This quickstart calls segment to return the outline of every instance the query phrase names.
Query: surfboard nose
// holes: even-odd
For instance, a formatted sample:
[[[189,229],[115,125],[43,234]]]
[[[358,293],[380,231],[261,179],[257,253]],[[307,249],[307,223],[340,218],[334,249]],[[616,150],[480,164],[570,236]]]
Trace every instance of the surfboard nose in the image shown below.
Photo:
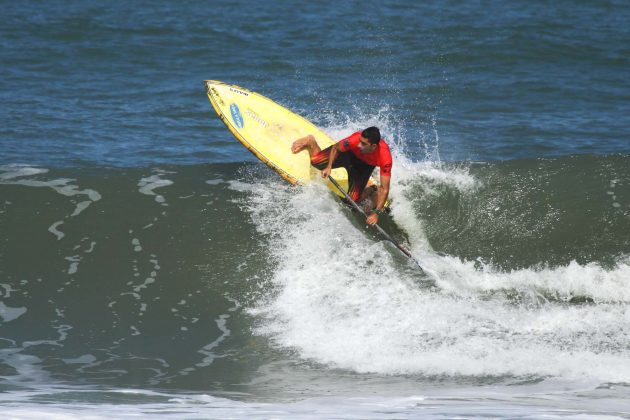
[[[226,84],[220,81],[212,80],[204,80],[204,83],[206,86],[213,85]]]
[[[209,93],[212,87],[216,88],[218,85],[223,84],[222,82],[214,80],[204,80],[204,84],[206,92]]]

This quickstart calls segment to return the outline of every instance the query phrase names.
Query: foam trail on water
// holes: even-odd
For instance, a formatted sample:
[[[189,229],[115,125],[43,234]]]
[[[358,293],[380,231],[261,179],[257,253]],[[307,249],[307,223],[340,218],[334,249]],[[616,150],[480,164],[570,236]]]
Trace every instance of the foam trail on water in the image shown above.
[[[363,224],[354,222],[355,216],[337,203],[322,185],[318,184],[299,189],[281,188],[272,180],[268,185],[240,183],[232,185],[233,189],[248,193],[243,205],[257,222],[258,229],[269,237],[271,255],[276,267],[270,279],[274,291],[251,310],[260,320],[256,332],[270,337],[277,346],[294,350],[303,358],[359,372],[463,376],[494,376],[586,378],[615,382],[630,382],[630,355],[626,344],[630,339],[630,310],[627,304],[630,288],[624,281],[630,266],[621,263],[616,269],[607,271],[595,265],[581,266],[577,264],[546,270],[527,269],[506,273],[487,267],[480,271],[471,263],[433,253],[423,237],[422,222],[415,220],[405,189],[419,175],[445,180],[458,188],[475,188],[475,181],[463,170],[445,170],[431,164],[411,165],[410,175],[401,170],[393,195],[396,203],[393,219],[409,232],[412,248],[427,268],[440,274],[436,289],[419,287],[422,280],[391,247],[364,231]],[[596,304],[568,305],[563,301],[577,294],[591,297]]]

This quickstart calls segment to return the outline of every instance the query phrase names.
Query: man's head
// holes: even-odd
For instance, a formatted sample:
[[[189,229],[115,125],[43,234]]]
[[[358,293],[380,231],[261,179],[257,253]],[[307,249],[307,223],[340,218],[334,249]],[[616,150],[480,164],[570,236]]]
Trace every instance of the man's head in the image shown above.
[[[361,132],[359,147],[360,151],[364,154],[371,153],[376,150],[380,141],[381,137],[380,130],[376,127],[369,127]]]

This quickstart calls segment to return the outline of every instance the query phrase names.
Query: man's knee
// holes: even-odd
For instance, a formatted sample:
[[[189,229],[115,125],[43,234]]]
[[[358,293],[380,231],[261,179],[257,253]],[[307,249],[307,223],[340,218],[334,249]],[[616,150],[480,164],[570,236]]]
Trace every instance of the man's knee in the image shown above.
[[[329,156],[324,151],[320,151],[319,153],[314,154],[310,156],[310,164],[318,169],[322,169],[326,166],[327,166]]]
[[[331,146],[312,154],[310,158],[311,165],[319,169],[323,169],[327,166],[332,146]],[[314,136],[312,141],[315,141]]]

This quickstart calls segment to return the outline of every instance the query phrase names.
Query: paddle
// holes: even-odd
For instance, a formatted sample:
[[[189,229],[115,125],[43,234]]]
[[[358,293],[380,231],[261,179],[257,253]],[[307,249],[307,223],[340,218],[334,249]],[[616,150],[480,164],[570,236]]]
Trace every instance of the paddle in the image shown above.
[[[412,255],[408,250],[401,245],[395,240],[385,231],[377,224],[374,224],[374,226],[383,237],[397,247],[401,252],[414,261],[422,273],[426,274],[424,270],[420,264]],[[366,214],[363,210],[349,195],[337,182],[332,176],[328,176],[328,178],[331,182],[345,197],[348,202],[358,211],[367,218]]]

